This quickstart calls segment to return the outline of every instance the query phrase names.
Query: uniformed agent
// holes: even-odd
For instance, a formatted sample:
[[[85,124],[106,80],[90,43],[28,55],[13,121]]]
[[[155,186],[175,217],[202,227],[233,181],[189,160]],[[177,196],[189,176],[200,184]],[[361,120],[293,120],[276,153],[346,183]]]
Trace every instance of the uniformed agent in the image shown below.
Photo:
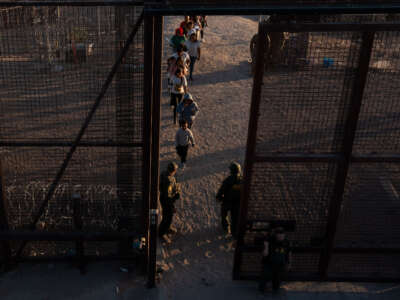
[[[262,273],[260,278],[259,287],[260,292],[264,292],[267,281],[272,281],[272,288],[275,293],[279,290],[282,278],[286,270],[290,264],[290,246],[289,242],[286,237],[283,227],[277,227],[271,235],[266,235],[264,242],[263,258],[262,263]]]
[[[161,173],[159,191],[160,189],[160,201],[162,209],[162,220],[159,227],[159,236],[161,237],[167,233],[169,233],[172,231],[170,228],[175,210],[175,201],[180,198],[180,189],[179,185],[176,180],[175,175],[178,168],[177,164],[171,161],[166,168],[168,169]]]
[[[228,226],[227,217],[229,211],[231,215],[231,219],[230,230],[233,237],[236,238],[237,229],[240,206],[240,199],[242,180],[241,172],[241,168],[240,164],[236,162],[232,162],[229,168],[231,173],[223,182],[218,192],[216,197],[217,201],[221,203],[221,221],[222,227],[224,231],[228,231]]]

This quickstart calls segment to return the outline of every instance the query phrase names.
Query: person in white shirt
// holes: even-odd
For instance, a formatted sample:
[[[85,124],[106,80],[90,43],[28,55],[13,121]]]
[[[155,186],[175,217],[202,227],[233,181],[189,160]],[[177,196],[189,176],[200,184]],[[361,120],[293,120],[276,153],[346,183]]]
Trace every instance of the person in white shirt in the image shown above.
[[[190,63],[190,57],[188,53],[186,52],[185,51],[187,47],[183,45],[181,45],[177,47],[177,51],[172,56],[176,58],[177,61],[180,57],[181,58],[186,66],[187,67],[189,67]]]
[[[187,39],[189,38],[191,33],[194,29],[194,25],[195,25],[191,19],[188,23],[187,21],[186,28],[186,33],[185,35]]]
[[[193,80],[193,76],[192,76],[194,69],[195,62],[200,59],[201,52],[200,43],[197,39],[197,35],[193,32],[190,36],[190,39],[185,42],[185,46],[187,47],[189,56],[190,57],[189,74],[189,80]]]
[[[181,119],[180,123],[180,127],[177,132],[175,138],[176,147],[177,153],[181,160],[181,168],[182,170],[186,167],[185,166],[190,143],[194,148],[195,144],[195,143],[192,131],[188,129],[188,125],[187,121]]]
[[[179,68],[175,71],[175,73],[170,80],[172,87],[171,93],[170,106],[172,106],[173,110],[174,124],[176,124],[176,109],[179,103],[182,101],[183,95],[187,93],[187,82],[186,78],[183,73],[183,69]]]

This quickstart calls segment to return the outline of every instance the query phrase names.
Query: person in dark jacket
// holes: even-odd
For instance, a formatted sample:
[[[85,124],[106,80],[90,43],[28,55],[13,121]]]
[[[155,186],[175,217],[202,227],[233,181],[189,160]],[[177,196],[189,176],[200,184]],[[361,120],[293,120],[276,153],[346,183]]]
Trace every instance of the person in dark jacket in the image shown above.
[[[218,192],[216,197],[217,201],[221,203],[221,221],[222,227],[224,231],[228,231],[228,225],[227,218],[228,212],[230,212],[231,218],[230,230],[233,237],[236,238],[237,236],[237,225],[240,207],[240,199],[242,180],[240,163],[234,162],[230,163],[230,175],[223,182]]]
[[[195,103],[192,96],[190,93],[186,93],[183,98],[183,101],[179,103],[178,107],[177,108],[177,112],[179,115],[179,121],[185,121],[188,123],[188,127],[190,130],[192,126],[195,118],[199,110],[198,106],[196,102]]]
[[[175,201],[180,198],[180,189],[179,185],[176,180],[175,175],[178,168],[177,164],[171,161],[166,168],[168,169],[161,173],[159,186],[160,196],[160,201],[162,209],[162,220],[159,227],[159,236],[162,237],[166,234],[172,231],[170,228],[173,219],[173,215],[175,211]]]
[[[262,264],[262,273],[260,277],[259,286],[260,292],[264,292],[267,281],[272,281],[272,288],[274,292],[280,291],[279,290],[282,278],[285,272],[290,266],[290,244],[286,237],[283,227],[279,227],[274,230],[271,236],[267,235],[264,240],[264,244]]]

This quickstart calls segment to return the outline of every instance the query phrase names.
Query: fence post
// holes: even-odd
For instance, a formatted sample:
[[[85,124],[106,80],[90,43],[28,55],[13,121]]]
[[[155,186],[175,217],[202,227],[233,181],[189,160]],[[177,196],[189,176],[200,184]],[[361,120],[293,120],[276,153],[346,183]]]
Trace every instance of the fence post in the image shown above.
[[[152,139],[152,112],[153,68],[153,42],[154,28],[153,17],[149,16],[145,16],[144,21],[144,97],[143,101],[144,105],[143,136],[143,198],[144,208],[143,213],[145,217],[146,243],[147,248],[146,265],[148,280],[148,286],[150,287],[154,286],[155,278],[155,274],[153,274],[152,264],[151,257],[152,259],[151,250],[153,246],[151,228],[150,208],[151,198],[151,193],[150,189],[151,185],[151,167],[152,163],[151,159]]]
[[[129,71],[127,71],[125,62],[129,52],[127,52],[115,75],[116,91],[116,138],[118,143],[131,142],[134,135],[134,113],[133,109],[134,93],[134,85]],[[132,211],[134,171],[134,161],[131,147],[117,147],[117,196],[122,208],[121,214],[118,221],[118,229],[124,231],[128,231],[132,230],[132,221],[129,216],[129,212]],[[126,38],[125,28],[126,24],[126,13],[127,7],[115,6],[115,26],[116,32],[115,53],[116,59],[124,46],[124,42]],[[132,247],[132,238],[119,241],[119,253],[122,255],[130,255]]]
[[[251,104],[249,119],[248,133],[243,178],[244,182],[241,194],[241,202],[238,229],[238,238],[234,256],[233,279],[235,280],[240,279],[240,267],[242,259],[242,249],[244,245],[244,237],[246,230],[246,223],[249,197],[252,171],[255,153],[257,128],[259,109],[261,98],[265,61],[264,57],[266,49],[266,33],[262,22],[260,22],[258,30],[258,39],[256,57],[256,62],[253,84]]]
[[[346,121],[344,129],[344,136],[342,148],[343,154],[343,160],[339,164],[337,168],[333,196],[329,205],[328,219],[326,233],[326,242],[324,247],[321,252],[319,266],[319,273],[322,279],[326,278],[330,260],[331,258],[337,226],[337,222],[340,215],[341,207],[343,200],[343,195],[350,163],[354,140],[356,132],[362,100],[368,74],[370,59],[374,41],[375,32],[363,32],[362,37],[362,43],[360,49],[359,64],[354,82],[353,88],[351,93],[349,109],[347,113]]]
[[[153,76],[153,93],[152,116],[152,144],[151,155],[152,159],[151,170],[151,175],[150,210],[151,214],[150,227],[149,274],[148,288],[155,287],[156,261],[157,240],[158,234],[158,214],[159,180],[159,143],[160,121],[160,110],[161,102],[160,104],[161,92],[161,65],[162,55],[163,23],[163,16],[154,17],[154,43]]]
[[[82,218],[81,211],[82,213],[81,206],[81,194],[77,191],[73,191],[72,197],[74,224],[76,230],[80,232],[82,232],[83,226]],[[81,274],[87,273],[86,272],[86,265],[84,251],[84,245],[83,240],[80,240],[76,241],[76,254],[78,266],[80,270]]]
[[[0,156],[0,231],[5,231],[9,230],[8,217],[8,207],[7,202],[5,196],[5,188],[3,175],[2,170],[2,160]],[[11,263],[11,249],[9,241],[2,241],[0,244],[0,267],[4,267],[4,270],[8,270]]]

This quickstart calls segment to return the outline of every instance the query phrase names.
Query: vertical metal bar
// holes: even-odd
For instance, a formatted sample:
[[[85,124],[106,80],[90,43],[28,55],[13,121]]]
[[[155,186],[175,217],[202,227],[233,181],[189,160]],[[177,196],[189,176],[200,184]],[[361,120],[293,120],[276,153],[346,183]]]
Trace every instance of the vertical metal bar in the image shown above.
[[[116,125],[117,143],[129,142],[133,135],[134,125],[133,117],[134,115],[133,109],[134,93],[131,73],[124,68],[125,57],[115,75],[116,91]],[[133,198],[133,179],[134,169],[133,171],[134,162],[132,148],[117,147],[117,196],[122,208],[122,213],[118,218],[118,230],[123,231],[131,230],[132,224],[132,220],[127,214],[131,209]],[[126,11],[130,7],[114,7],[115,13],[115,27],[116,31],[115,36],[115,54],[118,55],[123,47],[125,37]],[[128,238],[120,241],[118,247],[119,254],[123,256],[129,255],[132,248],[132,239]]]
[[[81,195],[77,192],[79,191],[74,191],[72,197],[74,224],[75,228],[78,232],[82,232],[83,226],[83,224],[81,212]],[[79,269],[82,275],[86,272],[85,268],[86,266],[84,254],[84,246],[83,241],[84,240],[80,239],[76,241],[76,255]]]
[[[250,113],[249,120],[247,144],[245,161],[243,178],[244,182],[243,188],[241,194],[241,199],[238,234],[238,240],[234,256],[233,279],[237,280],[240,276],[240,268],[242,256],[242,248],[244,244],[244,239],[250,189],[252,172],[255,154],[256,140],[258,119],[259,109],[261,98],[265,61],[264,56],[266,49],[266,33],[264,27],[264,23],[259,23],[258,34],[258,39],[256,57],[256,67],[254,75]]]
[[[321,253],[319,265],[319,273],[322,279],[326,278],[330,260],[331,259],[335,236],[337,227],[337,223],[340,213],[347,176],[356,132],[363,95],[368,73],[375,32],[363,32],[362,37],[362,44],[360,50],[359,64],[352,92],[348,114],[346,119],[343,143],[343,155],[344,159],[339,164],[337,170],[333,195],[329,207],[328,220],[326,234],[326,243]]]
[[[157,210],[159,194],[159,151],[160,114],[161,104],[160,100],[161,96],[161,67],[163,40],[163,16],[158,16],[154,18],[154,54],[153,77],[153,96],[152,119],[152,146],[151,185],[151,191],[150,208],[151,214],[150,235],[149,244],[150,252],[149,250],[148,287],[155,287],[156,261],[158,216]]]
[[[152,100],[153,78],[153,40],[154,26],[152,17],[146,16],[144,19],[144,93],[143,97],[144,109],[143,132],[143,203],[144,207],[143,212],[145,228],[147,234],[146,238],[147,244],[147,250],[146,263],[147,273],[149,273],[150,257],[150,197],[151,175],[151,145],[152,141],[151,137],[152,129]]]
[[[5,188],[3,175],[2,168],[2,161],[0,156],[0,231],[9,231],[8,216],[7,218],[8,212],[8,207],[5,195]],[[0,251],[0,267],[2,264],[6,271],[11,263],[11,249],[9,241],[2,241],[0,245],[1,246]]]

